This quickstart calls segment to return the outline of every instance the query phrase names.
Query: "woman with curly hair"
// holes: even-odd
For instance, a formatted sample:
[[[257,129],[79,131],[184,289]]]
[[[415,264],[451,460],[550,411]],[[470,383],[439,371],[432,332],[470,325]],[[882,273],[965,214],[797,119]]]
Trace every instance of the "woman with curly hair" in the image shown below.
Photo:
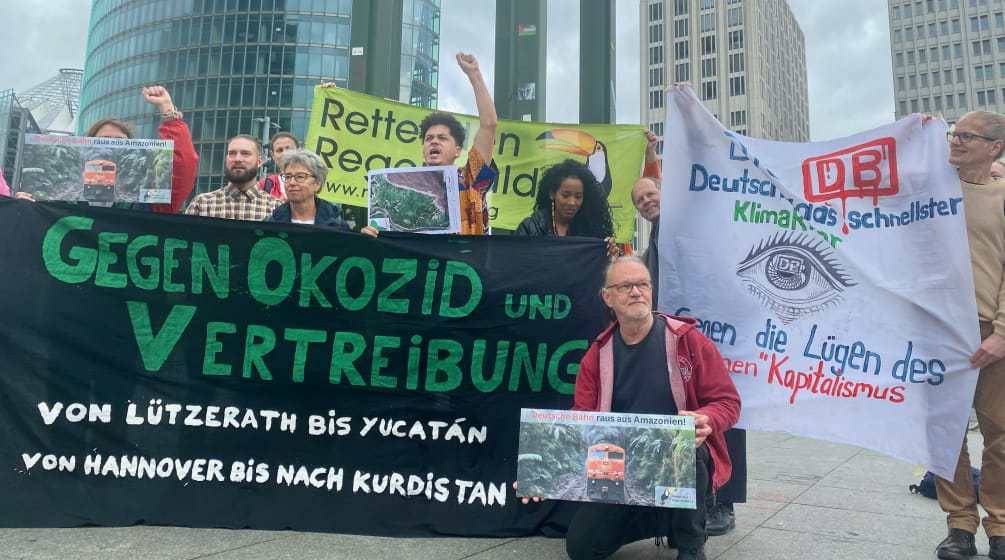
[[[521,222],[514,235],[527,236],[582,236],[606,239],[613,237],[613,222],[609,206],[603,196],[598,182],[586,165],[571,158],[548,168],[544,173],[539,183],[533,214]]]

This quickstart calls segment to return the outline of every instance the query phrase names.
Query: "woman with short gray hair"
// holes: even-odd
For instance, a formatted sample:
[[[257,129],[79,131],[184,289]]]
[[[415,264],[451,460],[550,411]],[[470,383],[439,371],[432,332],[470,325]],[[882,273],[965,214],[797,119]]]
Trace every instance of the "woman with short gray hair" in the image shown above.
[[[351,231],[342,216],[341,205],[320,199],[317,195],[326,176],[327,168],[318,154],[301,149],[284,152],[282,159],[283,168],[282,176],[288,201],[275,210],[273,214],[265,221],[319,225],[338,228],[347,231]]]

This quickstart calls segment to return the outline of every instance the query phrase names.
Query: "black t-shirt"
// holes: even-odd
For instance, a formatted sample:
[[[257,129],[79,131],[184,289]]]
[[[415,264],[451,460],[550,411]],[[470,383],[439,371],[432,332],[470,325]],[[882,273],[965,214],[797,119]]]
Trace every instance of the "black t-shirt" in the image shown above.
[[[614,362],[614,383],[612,401],[612,412],[625,412],[675,415],[678,411],[670,388],[666,349],[666,323],[664,318],[656,316],[650,331],[642,341],[633,345],[626,344],[617,329],[614,334],[613,358]]]

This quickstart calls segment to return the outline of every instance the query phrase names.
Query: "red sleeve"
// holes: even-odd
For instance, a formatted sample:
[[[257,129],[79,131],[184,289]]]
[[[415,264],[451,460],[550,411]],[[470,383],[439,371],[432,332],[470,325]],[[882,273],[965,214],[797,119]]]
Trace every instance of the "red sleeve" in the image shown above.
[[[651,161],[646,161],[644,164],[642,176],[646,177],[650,177],[660,179],[661,175],[660,160],[657,160]]]
[[[686,333],[688,346],[697,355],[692,364],[696,368],[695,377],[697,384],[695,388],[699,407],[695,412],[707,415],[712,425],[714,433],[721,433],[735,425],[739,418],[741,406],[740,398],[719,352],[714,343],[693,329]]]
[[[598,344],[593,342],[581,360],[576,378],[573,410],[579,410],[594,411],[598,410],[599,386],[599,355]]]
[[[198,165],[199,158],[194,146],[188,125],[180,118],[174,118],[163,121],[158,130],[160,137],[165,140],[172,140],[174,145],[171,204],[152,204],[152,211],[160,213],[176,213],[180,212],[185,201],[193,191]]]

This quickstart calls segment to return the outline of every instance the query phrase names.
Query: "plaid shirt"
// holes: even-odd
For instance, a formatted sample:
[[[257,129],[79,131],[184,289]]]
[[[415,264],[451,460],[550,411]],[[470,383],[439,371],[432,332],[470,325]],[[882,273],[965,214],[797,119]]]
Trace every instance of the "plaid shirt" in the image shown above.
[[[257,188],[257,183],[243,191],[229,183],[225,187],[206,193],[197,195],[190,203],[186,209],[185,214],[211,217],[252,221],[262,221],[269,217],[284,202]]]

